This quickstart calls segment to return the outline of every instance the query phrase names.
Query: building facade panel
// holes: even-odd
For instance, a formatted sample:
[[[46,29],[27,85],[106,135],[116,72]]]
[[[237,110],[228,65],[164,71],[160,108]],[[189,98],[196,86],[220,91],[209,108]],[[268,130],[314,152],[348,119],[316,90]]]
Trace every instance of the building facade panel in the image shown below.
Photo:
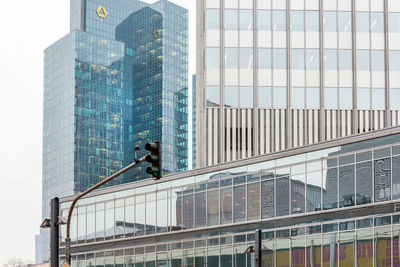
[[[209,5],[205,0],[197,7],[204,15],[204,20],[198,19],[198,45],[203,51],[205,62],[198,62],[197,71],[206,73],[204,79],[197,79],[198,105],[204,108],[205,112],[198,113],[198,121],[206,123],[206,111],[216,105],[222,110],[226,108],[249,108],[254,110],[267,109],[274,113],[284,110],[284,119],[280,118],[285,125],[284,143],[272,146],[271,151],[279,150],[395,125],[397,121],[391,117],[390,110],[397,110],[397,101],[395,65],[396,51],[396,24],[398,12],[391,2],[386,0],[350,1],[281,1],[277,3],[272,1],[254,0],[242,5],[239,1],[221,0]],[[262,123],[256,111],[250,131],[252,135],[248,137],[256,148],[268,142],[260,139],[268,130],[269,136],[277,134],[275,126],[266,129],[257,123]],[[208,146],[199,146],[198,166],[206,166],[214,163],[207,158],[207,154],[200,151]],[[223,144],[227,142],[224,132],[227,124],[222,113],[221,130],[222,134],[217,135]],[[219,31],[221,39],[217,42],[207,40]],[[251,151],[250,156],[268,152],[263,148]],[[234,159],[221,153],[218,163]],[[240,147],[241,143],[238,139],[235,147]],[[314,109],[317,114],[310,116]]]

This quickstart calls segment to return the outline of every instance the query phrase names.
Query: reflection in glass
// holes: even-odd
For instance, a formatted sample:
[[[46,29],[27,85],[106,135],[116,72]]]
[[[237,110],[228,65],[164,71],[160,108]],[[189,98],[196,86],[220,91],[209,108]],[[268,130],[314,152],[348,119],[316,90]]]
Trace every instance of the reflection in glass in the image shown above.
[[[286,108],[286,88],[284,87],[274,87],[273,90],[273,107],[276,108]]]
[[[145,211],[146,217],[146,233],[147,235],[156,233],[155,232],[156,220],[156,202],[154,201],[147,201],[146,204],[146,213]]]
[[[370,89],[371,88],[357,88],[357,108],[360,109],[369,109],[371,108]]]
[[[251,48],[240,48],[240,68],[245,69],[251,69],[253,66],[253,49]]]
[[[274,48],[273,51],[273,68],[276,69],[286,69],[286,49],[284,48]]]
[[[306,49],[306,69],[311,69],[318,70],[319,68],[320,63],[319,60],[319,49]]]
[[[320,89],[318,88],[306,88],[306,107],[310,109],[319,109],[320,107]]]
[[[354,262],[355,256],[354,258],[355,246],[355,237],[354,239],[355,234],[354,231],[350,231],[352,232],[342,232],[340,233],[339,254],[339,266],[353,267],[354,266]]]
[[[96,210],[96,240],[100,240],[104,239],[104,210]]]
[[[291,68],[294,69],[304,69],[305,65],[304,64],[304,49],[291,49]]]
[[[195,226],[197,227],[201,227],[206,226],[206,192],[202,192],[200,193],[196,193],[195,196]]]
[[[355,205],[356,200],[355,199],[355,173],[354,166],[352,163],[351,165],[341,166],[339,169],[339,207],[346,207]]]
[[[194,203],[193,198],[194,198],[193,194],[187,194],[189,195],[184,195],[183,200],[183,216],[182,214],[183,222],[183,229],[189,229],[193,228],[194,224]]]
[[[124,230],[125,226],[124,224],[125,220],[124,215],[124,206],[115,208],[115,225],[114,223],[115,231],[115,238],[119,238],[123,236],[124,234]]]
[[[392,178],[392,184],[393,182],[392,189],[393,199],[400,199],[400,156],[397,156],[392,158],[392,169],[393,167],[392,173],[393,171]]]
[[[369,32],[370,23],[369,22],[369,12],[356,12],[356,26],[357,32]]]
[[[180,196],[178,199],[176,195],[174,195],[171,199],[171,211],[170,220],[171,220],[169,224],[171,228],[172,231],[176,231],[181,229],[182,221],[182,199]]]
[[[125,206],[125,235],[128,236],[132,236],[134,232],[134,211],[134,205],[129,205]]]
[[[287,178],[282,178],[276,179],[276,216],[281,216],[288,215],[289,213],[289,178],[285,177]]]
[[[221,189],[220,196],[220,214],[221,212],[220,216],[221,224],[230,223],[232,223],[232,188],[230,187],[226,188]]]
[[[337,26],[336,19],[336,12],[334,11],[324,11],[323,14],[323,27],[324,31],[331,31],[336,32],[336,24]]]
[[[391,257],[392,248],[391,241],[391,230],[390,226],[388,227],[380,227],[375,229],[375,233],[376,261],[377,264],[374,266],[381,267],[391,266],[392,262]]]
[[[400,71],[400,51],[394,50],[390,50],[389,53],[389,67],[390,71]]]
[[[297,236],[293,237],[292,235],[291,246],[291,256],[292,266],[305,266],[305,260],[306,256],[305,251],[305,236]]]
[[[373,267],[373,258],[374,260],[373,251],[373,235],[371,235],[371,231],[370,229],[367,229],[363,230],[358,230],[357,233],[357,266]]]
[[[323,266],[326,267],[331,267],[338,266],[338,252],[337,254],[338,247],[337,243],[339,238],[338,237],[336,233],[331,233],[327,234],[323,234],[323,239],[322,237],[323,243],[323,251],[322,256]]]
[[[86,213],[83,213],[78,215],[78,230],[77,235],[78,233],[78,242],[83,241],[86,239],[86,223],[87,225],[86,218]]]
[[[381,12],[372,12],[370,13],[371,19],[371,32],[384,32],[384,20],[383,13]]]
[[[225,64],[225,68],[238,68],[238,48],[225,48],[225,58],[224,56]]]
[[[385,108],[385,89],[383,88],[372,88],[372,109],[377,110],[384,110]]]
[[[339,98],[340,96],[339,103],[339,108],[342,109],[351,109],[353,106],[353,92],[352,88],[339,88]]]
[[[321,192],[322,184],[321,175],[321,171],[317,171],[315,172],[307,173],[307,199],[306,204],[308,213],[309,212],[317,211],[321,210]]]
[[[259,69],[271,69],[271,49],[267,48],[259,48],[258,53],[258,63]]]
[[[366,162],[358,163],[356,166],[356,186],[357,184],[356,193],[356,204],[358,205],[367,204],[372,202],[372,164],[371,160]]]
[[[253,88],[251,87],[243,87],[243,86],[238,89],[240,89],[239,93],[240,105],[241,108],[252,108],[253,106]]]
[[[400,33],[400,13],[390,12],[388,14],[388,26],[389,32],[394,33]]]
[[[340,49],[338,50],[339,62],[339,69],[342,70],[352,70],[352,51],[347,49]]]
[[[304,213],[305,211],[305,176],[306,175],[302,174],[300,175],[296,175],[291,177],[291,214],[293,214]]]
[[[205,65],[207,69],[212,69],[219,68],[220,64],[220,52],[219,48],[206,48],[205,54]]]
[[[168,200],[166,199],[158,199],[157,202],[157,223],[156,225],[157,227],[156,231],[159,232],[167,232],[168,220]]]
[[[234,210],[233,208],[234,222],[238,222],[245,221],[246,217],[246,185],[242,185],[240,186],[235,186],[233,190]]]
[[[263,181],[261,184],[261,208],[262,218],[270,218],[274,217],[274,188],[275,188],[274,184],[274,180],[266,180],[268,181]]]
[[[338,31],[341,32],[351,32],[351,27],[352,23],[351,16],[351,12],[338,11],[338,27],[339,27]]]
[[[217,206],[217,203],[219,203],[219,191],[218,190],[214,190],[212,191],[208,191],[207,194],[207,225],[210,226],[219,224],[219,204]]]
[[[397,100],[400,99],[400,89],[398,88],[391,88],[390,91],[390,99],[389,97],[390,103],[390,109],[395,110],[400,110],[400,101]]]
[[[248,220],[252,220],[259,219],[260,217],[260,184],[258,183],[252,183],[254,184],[249,184],[247,187],[247,218]]]
[[[292,87],[291,102],[292,108],[295,109],[301,109],[305,108],[305,103],[304,97],[305,99],[305,92],[304,88],[300,87]]]
[[[326,87],[325,89],[324,100],[324,105],[326,109],[337,109],[338,96],[337,89],[338,88],[330,88]]]
[[[374,162],[374,188],[375,202],[378,202],[390,200],[391,196],[391,159],[389,158],[384,158],[386,159],[382,159],[376,160]]]
[[[324,68],[328,70],[337,70],[337,50],[333,49],[325,49],[324,52],[324,59],[323,57],[324,63]]]
[[[282,237],[276,239],[276,258],[277,266],[290,266],[290,240],[291,239]]]
[[[338,173],[337,168],[329,168],[331,169],[323,170],[323,193],[323,210],[333,209],[338,207],[337,204],[337,175]]]
[[[304,31],[304,11],[299,11],[295,10],[297,11],[291,11],[290,14],[290,27],[292,31]]]
[[[220,90],[219,86],[207,86],[206,89],[206,106],[209,107],[218,107],[220,104]]]
[[[87,226],[86,224],[87,238],[88,242],[93,242],[95,237],[95,212],[91,212],[87,214]]]

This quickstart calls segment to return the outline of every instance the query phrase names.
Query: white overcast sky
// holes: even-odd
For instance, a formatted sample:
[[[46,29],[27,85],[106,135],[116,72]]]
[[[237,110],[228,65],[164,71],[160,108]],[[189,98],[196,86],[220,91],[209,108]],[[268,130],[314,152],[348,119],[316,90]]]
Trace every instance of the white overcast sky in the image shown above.
[[[39,231],[39,226],[41,222],[41,180],[42,136],[43,50],[57,40],[69,32],[69,0],[14,0],[10,1],[1,1],[0,26],[0,88],[1,92],[0,103],[0,199],[0,266],[13,257],[34,261],[35,241],[35,236]],[[195,0],[172,0],[189,9],[190,47],[190,65],[189,76],[195,72],[194,58],[195,54]]]

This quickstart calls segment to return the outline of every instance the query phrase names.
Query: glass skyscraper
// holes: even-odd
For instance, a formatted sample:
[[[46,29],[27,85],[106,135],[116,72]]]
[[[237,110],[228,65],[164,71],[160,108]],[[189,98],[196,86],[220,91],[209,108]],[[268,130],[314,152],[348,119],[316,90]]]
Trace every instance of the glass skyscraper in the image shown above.
[[[199,50],[197,64],[197,108],[199,112],[197,134],[198,141],[206,140],[197,146],[197,164],[202,166],[254,156],[391,126],[400,123],[399,63],[400,59],[400,2],[396,0],[199,0],[198,5],[198,28],[197,39]]]
[[[50,198],[60,197],[81,192],[134,161],[134,146],[138,145],[143,149],[146,142],[158,140],[162,142],[163,170],[165,174],[186,170],[188,166],[188,117],[187,105],[188,97],[188,11],[183,8],[165,0],[161,0],[151,5],[135,0],[71,0],[71,32],[45,50],[44,63],[43,181],[42,214],[43,218],[48,217]],[[113,185],[149,178],[143,166],[108,184]],[[42,230],[37,247],[40,257],[37,262],[48,261],[48,232]]]

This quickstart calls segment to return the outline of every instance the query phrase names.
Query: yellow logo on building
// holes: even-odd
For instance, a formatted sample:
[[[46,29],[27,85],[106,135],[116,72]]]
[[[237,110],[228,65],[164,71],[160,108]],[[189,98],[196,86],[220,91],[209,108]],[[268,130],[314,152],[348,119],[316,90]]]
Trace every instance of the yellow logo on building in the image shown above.
[[[96,11],[98,16],[102,18],[106,18],[108,14],[107,11],[104,6],[100,6],[96,9],[98,10]]]

